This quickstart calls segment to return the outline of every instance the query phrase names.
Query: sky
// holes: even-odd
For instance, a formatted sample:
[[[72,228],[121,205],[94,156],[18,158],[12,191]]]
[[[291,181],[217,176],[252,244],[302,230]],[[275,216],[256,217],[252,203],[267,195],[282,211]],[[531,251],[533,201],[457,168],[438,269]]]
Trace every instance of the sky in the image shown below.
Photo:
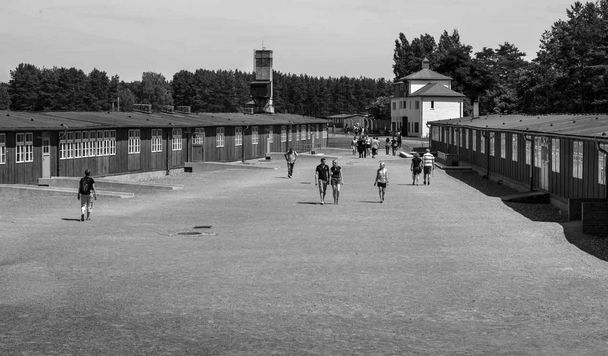
[[[143,72],[162,73],[169,81],[179,70],[217,69],[253,71],[253,50],[264,48],[274,50],[274,69],[284,73],[305,74],[318,77],[360,77],[393,79],[392,67],[395,41],[401,31],[409,41],[427,32],[438,40],[443,30],[458,30],[462,43],[472,46],[475,53],[484,47],[495,48],[501,43],[510,42],[526,53],[528,60],[534,59],[539,48],[541,35],[559,19],[564,19],[574,0],[427,0],[423,1],[401,0],[75,0],[0,0],[0,82],[9,82],[11,72],[21,63],[30,63],[40,68],[75,67],[88,73],[95,68],[128,82],[140,80]]]

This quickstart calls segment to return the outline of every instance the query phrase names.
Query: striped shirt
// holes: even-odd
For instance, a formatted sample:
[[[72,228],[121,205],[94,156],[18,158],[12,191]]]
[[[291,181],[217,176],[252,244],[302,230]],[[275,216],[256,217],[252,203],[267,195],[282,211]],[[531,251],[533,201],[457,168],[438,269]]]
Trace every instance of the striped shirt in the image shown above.
[[[428,167],[432,167],[434,163],[434,157],[431,153],[427,152],[428,153],[423,154],[422,158],[423,162],[423,166]]]

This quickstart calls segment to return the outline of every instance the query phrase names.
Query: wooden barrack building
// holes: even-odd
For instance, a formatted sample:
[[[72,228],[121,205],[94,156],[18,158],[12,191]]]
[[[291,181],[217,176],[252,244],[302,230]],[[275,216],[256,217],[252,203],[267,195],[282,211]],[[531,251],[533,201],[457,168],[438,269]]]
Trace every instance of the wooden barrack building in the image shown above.
[[[285,152],[289,146],[300,151],[327,146],[327,120],[289,114],[199,113],[88,112],[26,112],[0,111],[0,184],[36,184],[38,179],[59,176],[78,177],[88,168],[94,176],[101,176],[181,168],[188,162],[230,162],[263,157],[269,152]]]

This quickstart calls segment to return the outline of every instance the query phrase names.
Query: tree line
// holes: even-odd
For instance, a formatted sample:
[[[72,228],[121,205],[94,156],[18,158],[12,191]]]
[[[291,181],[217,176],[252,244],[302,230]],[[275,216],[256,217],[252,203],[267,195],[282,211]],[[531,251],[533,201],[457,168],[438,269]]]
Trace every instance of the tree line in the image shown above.
[[[506,42],[494,49],[485,47],[480,51],[473,54],[471,46],[462,43],[457,29],[450,34],[445,30],[437,42],[430,34],[421,35],[410,42],[402,32],[395,42],[393,71],[397,80],[419,69],[423,58],[429,58],[431,69],[453,78],[453,89],[480,103],[480,113],[526,113],[530,114],[563,113],[584,113],[607,112],[608,105],[608,0],[583,3],[577,1],[566,11],[567,19],[557,21],[542,36],[536,58],[530,61],[525,60],[526,55],[513,44]]]
[[[176,73],[170,82],[161,73],[143,72],[141,81],[127,82],[121,81],[118,76],[108,77],[106,72],[94,69],[88,74],[76,68],[39,68],[30,64],[20,64],[11,74],[10,83],[0,85],[0,109],[32,111],[88,111],[113,110],[131,111],[135,103],[151,104],[155,111],[166,105],[189,105],[193,112],[232,112],[241,111],[245,104],[251,100],[249,83],[254,80],[254,74],[235,70],[211,70],[201,69],[191,72],[183,70]],[[275,111],[321,117],[338,113],[362,112],[380,96],[388,94],[390,85],[384,79],[354,78],[319,78],[306,75],[284,74],[275,70],[273,77]]]
[[[453,89],[463,93],[470,99],[465,101],[465,113],[470,114],[470,100],[478,100],[481,113],[587,113],[608,111],[608,0],[583,3],[576,1],[566,12],[566,19],[557,21],[542,35],[536,58],[528,62],[516,45],[508,42],[473,53],[471,46],[463,43],[457,30],[443,32],[437,41],[430,34],[424,34],[409,41],[402,32],[395,41],[393,60],[393,70],[396,80],[419,70],[423,59],[427,57],[433,70],[453,78]],[[141,81],[123,82],[116,75],[109,78],[106,72],[95,69],[87,74],[76,68],[39,68],[30,64],[20,64],[11,74],[10,83],[0,83],[0,109],[43,111],[87,111],[110,110],[119,106],[122,111],[131,111],[134,103],[148,103],[157,111],[162,105],[190,105],[193,112],[238,112],[250,99],[248,83],[254,79],[253,74],[236,70],[215,70],[199,69],[193,72],[179,71],[168,81],[161,73],[143,72]],[[386,118],[391,115],[386,106],[389,100],[391,82],[381,79],[338,77],[321,78],[305,75],[286,74],[275,70],[273,74],[275,112],[286,112],[320,117],[340,113],[369,112],[373,117]]]

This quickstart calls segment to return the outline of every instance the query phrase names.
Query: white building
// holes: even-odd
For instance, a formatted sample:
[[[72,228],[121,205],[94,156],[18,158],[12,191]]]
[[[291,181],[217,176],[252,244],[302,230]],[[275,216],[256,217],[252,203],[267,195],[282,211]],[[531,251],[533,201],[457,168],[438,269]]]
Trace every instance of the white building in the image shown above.
[[[391,130],[400,131],[403,136],[414,137],[428,137],[429,133],[427,122],[453,118],[459,118],[463,116],[463,107],[464,95],[451,89],[451,78],[429,69],[429,62],[426,58],[422,63],[422,69],[419,71],[400,79],[393,84],[394,90],[391,100]]]

